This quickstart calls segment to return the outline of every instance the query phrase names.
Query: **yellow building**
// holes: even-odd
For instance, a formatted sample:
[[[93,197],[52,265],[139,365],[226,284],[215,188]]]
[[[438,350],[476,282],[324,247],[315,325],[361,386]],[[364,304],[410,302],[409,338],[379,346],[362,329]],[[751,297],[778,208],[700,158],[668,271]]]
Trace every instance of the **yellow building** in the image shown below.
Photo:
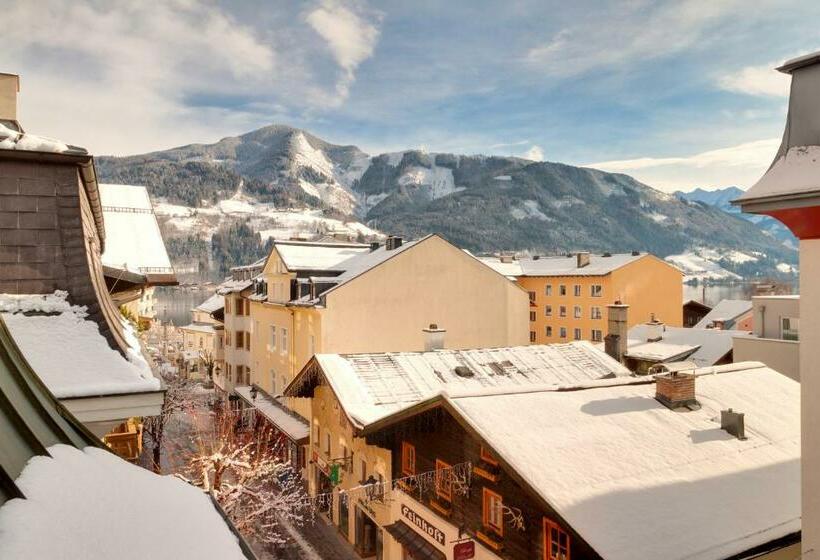
[[[529,339],[531,343],[542,344],[580,340],[601,342],[606,334],[606,306],[619,301],[630,306],[629,327],[650,321],[653,316],[670,326],[682,326],[682,304],[683,296],[682,271],[649,253],[608,254],[598,255],[583,252],[568,256],[516,258],[511,256],[483,258],[484,262],[499,272],[515,280],[529,295],[531,304],[528,311],[530,328]]]
[[[320,352],[333,353],[418,351],[425,349],[425,328],[433,338],[446,330],[446,347],[455,349],[481,347],[525,345],[528,339],[527,312],[529,303],[526,292],[468,254],[436,235],[430,235],[417,241],[403,243],[400,238],[389,238],[384,246],[372,245],[283,241],[275,243],[259,280],[265,285],[250,297],[251,382],[270,395],[280,394],[313,355]],[[308,401],[290,402],[292,409],[306,419],[312,417]]]

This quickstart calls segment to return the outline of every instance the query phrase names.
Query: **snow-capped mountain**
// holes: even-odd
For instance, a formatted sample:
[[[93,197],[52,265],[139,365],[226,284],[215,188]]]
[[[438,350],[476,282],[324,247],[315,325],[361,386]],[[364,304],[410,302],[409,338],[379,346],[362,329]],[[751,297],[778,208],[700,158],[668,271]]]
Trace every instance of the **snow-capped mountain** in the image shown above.
[[[468,156],[411,150],[371,156],[354,146],[334,145],[300,129],[274,125],[208,145],[197,144],[137,156],[98,159],[98,173],[107,182],[148,185],[154,199],[159,202],[158,213],[167,217],[166,232],[206,237],[231,220],[243,219],[264,236],[315,236],[338,230],[365,237],[381,232],[414,237],[435,231],[473,252],[516,250],[543,254],[577,250],[608,251],[646,250],[662,256],[692,254],[705,248],[727,255],[733,251],[766,255],[753,262],[720,261],[719,265],[735,275],[778,273],[777,265],[791,266],[797,259],[792,251],[751,223],[704,203],[694,202],[663,193],[624,175],[548,162],[534,162],[516,157]]]

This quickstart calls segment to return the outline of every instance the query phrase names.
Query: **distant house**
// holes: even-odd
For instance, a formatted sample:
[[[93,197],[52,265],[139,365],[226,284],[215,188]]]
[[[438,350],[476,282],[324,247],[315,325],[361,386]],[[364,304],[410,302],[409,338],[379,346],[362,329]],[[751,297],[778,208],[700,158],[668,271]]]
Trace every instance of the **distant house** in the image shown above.
[[[531,343],[540,344],[577,340],[602,341],[605,334],[605,310],[607,305],[619,301],[630,306],[630,326],[648,320],[653,314],[672,326],[682,325],[682,309],[678,302],[682,300],[682,271],[649,253],[601,254],[582,252],[563,256],[537,256],[522,258],[507,255],[480,258],[484,263],[513,280],[530,294],[530,307],[528,311]]]
[[[759,361],[796,380],[800,380],[799,340],[800,336],[800,295],[771,295],[769,296],[756,296],[752,298],[753,312],[753,331],[751,335],[739,336],[734,337],[733,352],[735,361]]]
[[[694,328],[705,329],[723,329],[752,330],[752,302],[749,300],[726,300],[722,300],[713,308],[698,322],[694,326]]]
[[[693,327],[703,319],[712,309],[712,307],[695,300],[690,300],[683,303],[683,327]]]

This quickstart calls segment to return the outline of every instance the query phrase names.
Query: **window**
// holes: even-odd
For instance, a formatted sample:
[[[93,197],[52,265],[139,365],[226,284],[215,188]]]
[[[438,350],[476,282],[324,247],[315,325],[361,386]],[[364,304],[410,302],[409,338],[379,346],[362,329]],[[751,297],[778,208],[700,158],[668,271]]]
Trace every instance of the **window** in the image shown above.
[[[226,330],[224,335],[225,337],[225,346],[230,346],[231,344],[231,332]]]
[[[452,500],[452,481],[450,467],[452,466],[443,461],[437,459],[435,465],[435,484],[436,496],[448,502]]]
[[[600,307],[594,306],[592,307],[591,308],[591,319],[601,319],[602,317],[602,312]]]
[[[562,317],[566,317],[567,312],[566,307],[567,306],[560,306],[559,309],[559,316]]]
[[[536,292],[532,291],[530,291],[528,292],[529,296],[529,300],[532,302],[535,302],[536,298]]]
[[[228,316],[231,312],[231,307],[230,302],[231,304],[231,299],[229,298],[224,298],[224,314]]]
[[[566,287],[565,285],[559,285],[559,295],[562,296],[566,296],[567,292]]]
[[[547,296],[551,296],[552,294],[552,286],[551,284],[547,284],[545,287],[545,295]]]
[[[226,374],[227,380],[232,381],[232,366],[231,364],[227,364],[226,367]]]
[[[331,435],[329,431],[325,434],[325,447],[324,451],[326,455],[330,456],[331,452]]]
[[[576,297],[580,297],[581,295],[581,285],[574,285],[574,296]]]
[[[532,322],[536,321],[536,313],[535,311],[530,311],[529,313],[531,323]]]
[[[564,531],[554,522],[544,517],[543,523],[544,537],[544,560],[570,560],[570,543],[568,534]]]
[[[362,483],[366,482],[367,478],[367,464],[366,460],[361,460],[361,479]]]
[[[484,527],[494,532],[499,536],[503,536],[503,525],[502,496],[486,488],[483,488],[482,500],[483,506],[483,513],[482,517]]]
[[[245,315],[244,314],[244,307],[243,300],[240,298],[235,298],[235,303],[236,315],[241,316]]]
[[[245,350],[250,351],[250,344],[251,340],[250,333],[246,333],[245,338]]]
[[[285,354],[288,350],[288,330],[287,328],[283,328],[281,329],[282,341],[282,345],[281,352]]]
[[[552,337],[553,331],[552,326],[546,326],[545,329],[545,336],[548,337]]]
[[[244,315],[249,316],[250,314],[250,300],[245,299],[243,300],[244,304]]]
[[[602,335],[602,331],[597,329],[593,329],[591,332],[591,340],[594,342],[601,342],[603,339]]]
[[[546,305],[545,308],[545,316],[550,317],[552,316],[552,306],[550,305]]]
[[[560,338],[566,338],[567,336],[567,331],[565,327],[561,327],[559,331],[559,334]]]
[[[242,331],[237,331],[236,334],[236,345],[235,343],[236,348],[243,348],[244,346],[244,334],[246,334]]]
[[[236,383],[240,385],[243,381],[244,371],[244,366],[240,365],[236,365]]]
[[[600,285],[591,285],[591,296],[594,297],[602,297],[602,286]]]
[[[578,319],[582,318],[582,310],[581,306],[574,306],[574,318]]]
[[[535,343],[536,341],[536,332],[534,331],[530,331],[530,337],[529,335],[530,343]]]
[[[485,447],[486,446],[481,445],[480,450],[480,459],[483,461],[492,465],[498,465],[498,463],[494,457],[491,451]]]
[[[795,341],[799,340],[799,319],[790,317],[781,317],[781,338],[784,340],[788,340]]]
[[[581,340],[582,336],[582,332],[580,328],[575,328],[574,331],[574,339],[577,340]]]
[[[415,475],[415,464],[416,460],[415,453],[415,447],[411,444],[407,442],[402,442],[402,474],[407,475]]]
[[[270,349],[275,351],[276,347],[276,326],[271,325],[270,330]]]
[[[201,350],[204,346],[204,340],[203,338],[199,338],[199,347]]]

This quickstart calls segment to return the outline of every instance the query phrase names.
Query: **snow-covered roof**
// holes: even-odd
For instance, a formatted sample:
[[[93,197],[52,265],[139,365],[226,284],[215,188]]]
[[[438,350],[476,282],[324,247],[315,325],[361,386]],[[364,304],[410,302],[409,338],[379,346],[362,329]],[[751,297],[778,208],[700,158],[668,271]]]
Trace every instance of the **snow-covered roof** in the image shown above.
[[[271,397],[259,389],[255,399],[251,395],[251,386],[238,386],[233,389],[248,404],[257,410],[279,429],[283,432],[293,441],[299,442],[308,438],[310,434],[310,427],[308,423],[288,410],[274,398]]]
[[[198,332],[212,334],[216,332],[214,325],[210,324],[198,323],[192,323],[187,325],[179,327],[182,330]]]
[[[670,349],[676,348],[693,347],[697,349],[692,353],[683,357],[687,360],[695,362],[699,367],[712,366],[733,349],[733,337],[749,334],[745,331],[732,330],[689,328],[664,326],[661,341],[652,344],[661,344]],[[632,356],[634,348],[636,355],[640,352],[641,348],[646,348],[648,335],[650,334],[648,325],[641,324],[628,329],[628,355]],[[681,355],[669,351],[669,356],[664,360],[672,360]]]
[[[693,328],[704,329],[708,327],[716,321],[720,321],[727,323],[725,327],[731,327],[738,318],[752,311],[752,302],[749,300],[732,300],[726,299],[721,301],[708,312]]]
[[[356,255],[370,250],[369,245],[346,243],[322,243],[299,241],[276,241],[273,246],[289,271],[294,272],[304,270],[313,270],[317,271],[330,270],[335,270],[338,264]]]
[[[9,500],[0,510],[0,531],[4,559],[75,558],[84,560],[166,558],[198,560],[202,558],[245,559],[237,539],[205,493],[173,476],[160,476],[123,460],[106,450],[87,447],[83,451],[59,443],[48,448],[49,456],[37,456],[32,458],[15,482],[27,498]]]
[[[226,280],[217,287],[216,294],[222,296],[233,293],[238,293],[248,288],[253,285],[253,280],[247,279],[249,280]]]
[[[100,184],[99,188],[106,233],[106,242],[102,260],[104,265],[137,273],[172,274],[173,270],[151,203],[146,187],[129,185]]]
[[[719,560],[800,531],[800,384],[756,362],[705,369],[696,379],[696,393],[702,409],[683,413],[671,411],[654,399],[656,385],[603,383],[601,387],[572,391],[550,391],[449,398],[452,408],[492,447],[497,456],[518,473],[600,556],[609,560]],[[720,411],[730,408],[746,414],[746,441],[740,440],[720,429]]]
[[[52,153],[59,153],[71,155],[89,155],[86,149],[80,147],[66,144],[58,140],[32,134],[17,131],[7,127],[0,123],[0,150],[13,150]]]
[[[206,313],[212,313],[217,310],[224,306],[224,297],[219,294],[215,294],[194,308],[194,311]]]
[[[380,264],[385,261],[415,246],[431,237],[429,235],[418,240],[404,242],[399,247],[389,250],[383,245],[375,250],[368,249],[353,256],[335,265],[334,270],[344,271],[339,275],[334,277],[318,278],[321,281],[334,282],[337,286],[347,282]]]
[[[586,341],[563,344],[421,352],[357,354],[319,354],[314,357],[324,378],[333,390],[349,417],[361,427],[433,396],[442,391],[450,393],[476,392],[503,387],[510,389],[576,384],[592,380],[618,376],[628,376],[630,372],[622,365]],[[310,363],[286,390],[287,395],[293,396],[313,381]]]
[[[625,356],[638,359],[664,362],[670,360],[679,360],[690,356],[694,351],[698,349],[698,345],[690,345],[672,344],[664,342],[650,342],[634,340],[628,341],[628,349]]]
[[[71,305],[66,299],[67,292],[56,292],[50,295],[33,295],[19,296],[0,294],[0,313],[17,345],[33,369],[57,398],[71,398],[157,391],[161,389],[159,379],[155,378],[139,350],[133,333],[126,327],[124,334],[130,345],[127,359],[111,347],[100,332],[98,324],[87,318],[86,308]]]
[[[577,258],[575,254],[567,256],[549,256],[518,258],[510,263],[501,262],[501,257],[481,257],[480,260],[500,273],[506,276],[596,276],[608,274],[647,255],[647,253],[634,254],[630,253],[606,255],[589,254],[589,264],[579,268],[577,264]]]

